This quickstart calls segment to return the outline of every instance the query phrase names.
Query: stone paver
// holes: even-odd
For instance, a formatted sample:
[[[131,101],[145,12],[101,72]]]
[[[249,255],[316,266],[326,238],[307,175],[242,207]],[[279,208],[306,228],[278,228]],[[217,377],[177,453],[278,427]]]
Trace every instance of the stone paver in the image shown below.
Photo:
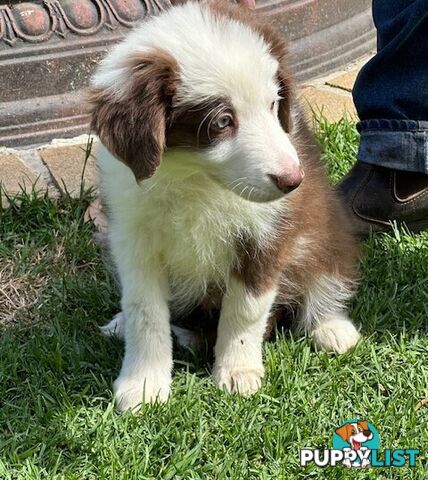
[[[7,201],[3,193],[3,189],[8,195],[13,195],[24,190],[28,193],[31,192],[33,185],[35,185],[35,191],[45,192],[48,187],[47,183],[42,178],[27,167],[16,155],[6,153],[4,154],[0,154],[0,182],[2,186],[2,201],[4,205]]]
[[[359,69],[354,69],[339,75],[325,82],[327,83],[325,84],[335,87],[351,92],[355,82]]]
[[[66,191],[75,197],[79,195],[82,175],[84,169],[84,184],[85,188],[93,187],[97,185],[98,176],[94,157],[90,154],[85,167],[86,148],[86,144],[76,145],[42,148],[39,152],[42,159],[48,169],[58,189],[63,193]]]
[[[306,86],[300,93],[302,104],[310,116],[312,110],[316,113],[321,112],[330,122],[338,122],[345,114],[356,119],[356,113],[352,98],[350,94],[337,89],[334,90],[324,87]]]

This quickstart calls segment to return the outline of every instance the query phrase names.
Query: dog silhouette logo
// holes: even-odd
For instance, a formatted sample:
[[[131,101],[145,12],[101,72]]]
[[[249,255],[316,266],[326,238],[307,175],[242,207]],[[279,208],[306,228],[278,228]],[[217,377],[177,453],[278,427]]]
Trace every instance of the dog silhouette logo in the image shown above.
[[[336,429],[333,439],[333,448],[337,450],[342,450],[346,453],[342,464],[349,468],[354,467],[366,468],[370,466],[370,454],[372,450],[378,450],[380,446],[380,440],[379,433],[373,425],[366,421],[355,419],[346,422]]]

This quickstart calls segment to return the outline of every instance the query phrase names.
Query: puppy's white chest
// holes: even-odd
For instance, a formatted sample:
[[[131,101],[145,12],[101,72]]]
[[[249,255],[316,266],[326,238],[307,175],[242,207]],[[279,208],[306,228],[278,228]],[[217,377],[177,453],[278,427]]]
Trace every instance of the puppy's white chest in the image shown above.
[[[236,195],[223,189],[201,175],[196,175],[180,181],[175,180],[168,184],[167,179],[153,180],[153,186],[142,207],[144,212],[142,221],[146,226],[147,243],[156,250],[162,265],[168,272],[173,296],[187,302],[199,298],[205,294],[208,285],[215,284],[222,289],[237,258],[238,239],[247,237],[260,238],[267,234],[271,226],[266,213],[260,212],[261,206],[242,199]]]
[[[115,256],[120,257],[125,250],[133,251],[136,247],[134,262],[141,262],[142,268],[148,262],[167,274],[173,299],[184,307],[205,295],[209,286],[213,284],[223,289],[238,255],[237,249],[240,239],[251,239],[260,243],[269,242],[275,232],[277,215],[282,206],[278,203],[259,204],[242,199],[238,195],[223,188],[202,173],[194,173],[184,176],[162,165],[154,176],[138,186],[130,170],[111,156],[104,148],[99,158],[102,175],[102,188],[108,201],[115,227],[111,233],[115,239]]]
[[[234,259],[236,242],[242,228],[241,221],[236,212],[232,212],[223,198],[224,192],[219,192],[217,188],[204,188],[204,180],[190,180],[186,183],[176,182],[163,191],[161,185],[156,191],[152,191],[150,197],[144,203],[144,221],[149,227],[148,236],[152,237],[151,243],[156,238],[153,247],[157,249],[162,262],[169,272],[170,276],[186,279],[198,277],[200,282],[221,282],[227,274]]]

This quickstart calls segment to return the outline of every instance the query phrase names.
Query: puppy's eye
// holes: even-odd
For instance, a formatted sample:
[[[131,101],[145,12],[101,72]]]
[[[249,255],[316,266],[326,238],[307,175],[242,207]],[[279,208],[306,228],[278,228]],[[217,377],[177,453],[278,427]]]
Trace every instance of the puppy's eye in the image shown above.
[[[275,101],[271,103],[270,110],[272,112],[274,111],[276,106],[276,102]]]
[[[233,121],[233,117],[229,114],[225,114],[220,116],[213,122],[214,126],[218,128],[219,129],[224,129],[232,125]]]

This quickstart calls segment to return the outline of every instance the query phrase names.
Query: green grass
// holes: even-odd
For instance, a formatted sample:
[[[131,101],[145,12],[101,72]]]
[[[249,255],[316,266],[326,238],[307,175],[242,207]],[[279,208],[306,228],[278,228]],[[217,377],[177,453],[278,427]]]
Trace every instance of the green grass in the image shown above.
[[[293,339],[288,333],[265,346],[266,378],[260,393],[248,399],[231,396],[216,389],[210,380],[207,359],[177,349],[172,397],[166,405],[144,406],[139,416],[117,414],[112,404],[111,386],[120,366],[123,346],[118,341],[103,338],[97,330],[118,310],[119,297],[115,283],[92,239],[93,227],[82,220],[90,196],[57,201],[24,194],[0,215],[0,479],[109,479],[335,479],[374,478],[428,480],[428,406],[415,410],[417,402],[428,395],[428,233],[414,236],[402,231],[369,239],[364,246],[361,286],[352,307],[352,316],[362,327],[364,339],[353,352],[339,357],[313,351],[306,339]],[[369,421],[379,429],[383,448],[421,448],[422,454],[416,468],[349,470],[340,467],[301,469],[298,459],[300,447],[330,448],[333,432],[338,424],[356,416]],[[321,120],[317,129],[332,179],[336,182],[347,170],[354,159],[358,138],[353,125],[345,121],[332,126]]]

